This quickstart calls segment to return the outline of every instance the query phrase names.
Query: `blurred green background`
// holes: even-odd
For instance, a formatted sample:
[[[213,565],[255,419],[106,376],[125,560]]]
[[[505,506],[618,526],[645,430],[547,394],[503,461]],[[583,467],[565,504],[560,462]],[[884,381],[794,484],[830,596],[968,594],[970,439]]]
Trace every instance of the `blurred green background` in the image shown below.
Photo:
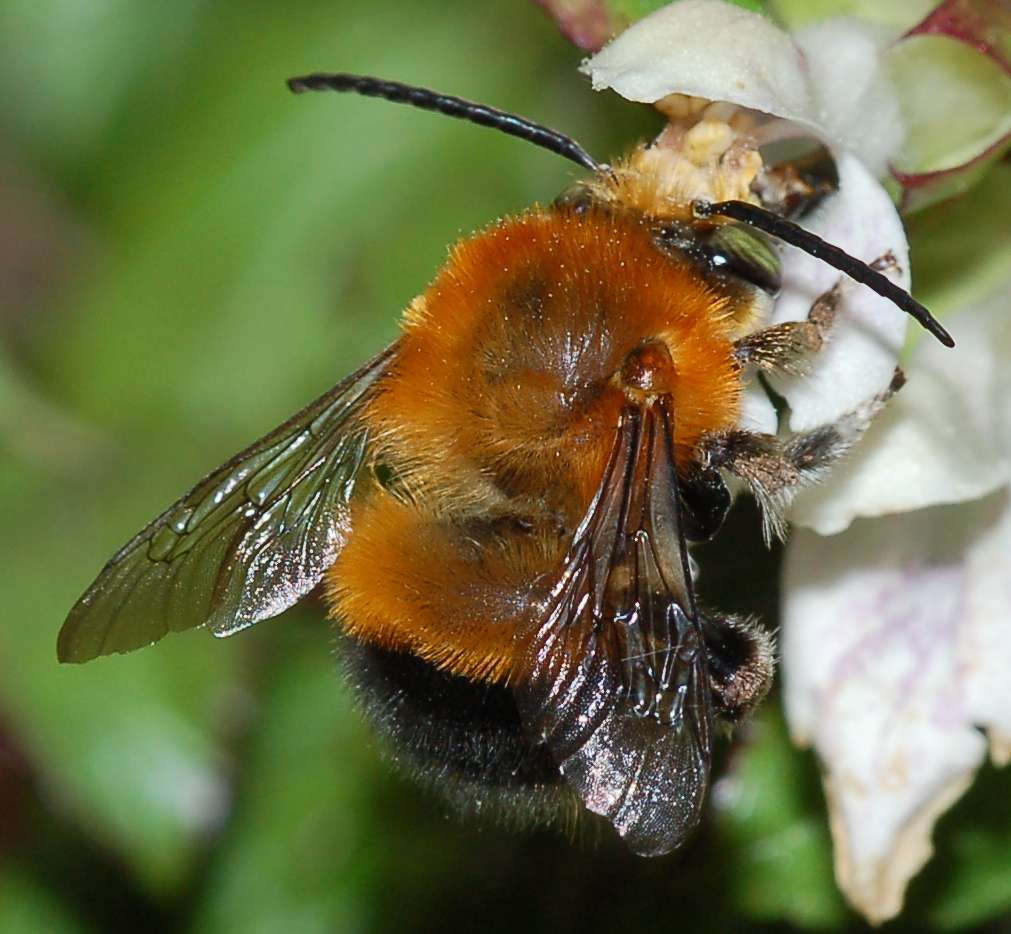
[[[577,171],[563,160],[507,137],[392,105],[349,97],[288,95],[283,78],[312,70],[361,71],[431,86],[524,113],[572,134],[602,158],[654,130],[652,114],[590,91],[575,69],[581,56],[530,1],[509,2],[181,0],[160,4],[107,0],[0,0],[0,552],[4,601],[0,653],[0,931],[308,932],[704,930],[860,927],[835,892],[823,802],[812,757],[790,749],[775,699],[724,755],[707,825],[686,852],[652,862],[631,857],[605,833],[570,843],[547,831],[519,834],[458,823],[441,803],[397,776],[357,717],[337,676],[330,628],[314,601],[228,641],[196,632],[169,638],[155,649],[75,667],[56,665],[54,639],[67,610],[116,547],[198,477],[343,376],[394,337],[399,309],[431,279],[452,240],[500,215],[553,197]],[[904,927],[1011,929],[999,916],[1011,906],[1011,827],[1006,776],[988,772],[938,831],[939,856],[914,885]],[[744,503],[704,560],[706,592],[728,609],[762,610],[774,626],[777,554],[764,552],[753,511]],[[920,294],[942,296],[978,255],[949,230],[1007,222],[1008,174],[1002,165],[976,194],[917,219],[913,247],[934,258]]]

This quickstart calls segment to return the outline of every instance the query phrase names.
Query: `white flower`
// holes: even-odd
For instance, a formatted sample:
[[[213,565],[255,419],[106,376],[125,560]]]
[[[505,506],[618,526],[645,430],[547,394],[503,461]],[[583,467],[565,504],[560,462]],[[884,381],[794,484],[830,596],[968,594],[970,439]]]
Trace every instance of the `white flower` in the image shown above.
[[[814,745],[827,767],[825,783],[831,809],[838,881],[853,903],[875,922],[898,913],[906,883],[929,856],[932,824],[966,789],[988,751],[997,765],[1011,761],[1011,405],[1011,326],[1011,279],[948,319],[960,342],[953,353],[923,341],[908,362],[909,383],[871,428],[851,460],[816,491],[799,500],[795,519],[822,533],[847,532],[827,538],[812,531],[798,531],[787,552],[782,645],[787,718],[796,742]]]
[[[963,793],[989,749],[996,763],[1011,757],[1011,349],[1010,279],[946,318],[959,345],[952,351],[925,337],[903,362],[909,381],[850,456],[824,483],[799,494],[791,519],[800,528],[788,547],[783,604],[783,670],[787,719],[796,742],[815,747],[823,764],[839,884],[851,903],[875,923],[898,914],[907,882],[929,856],[933,821]],[[900,154],[907,135],[885,59],[892,35],[857,20],[824,22],[790,37],[766,19],[717,0],[681,0],[636,23],[584,65],[596,89],[611,88],[631,100],[653,103],[675,93],[734,103],[790,122],[785,132],[811,134],[830,146],[839,168],[840,190],[804,224],[868,263],[890,250],[899,261],[898,283],[909,287],[908,247],[899,216],[877,179]],[[789,427],[796,431],[831,422],[887,386],[905,339],[907,316],[863,287],[849,284],[834,332],[810,376],[777,383],[791,407]],[[840,278],[835,270],[788,247],[784,252],[784,291],[773,313],[776,321],[802,319],[813,299]],[[748,396],[748,424],[768,424],[770,414]]]

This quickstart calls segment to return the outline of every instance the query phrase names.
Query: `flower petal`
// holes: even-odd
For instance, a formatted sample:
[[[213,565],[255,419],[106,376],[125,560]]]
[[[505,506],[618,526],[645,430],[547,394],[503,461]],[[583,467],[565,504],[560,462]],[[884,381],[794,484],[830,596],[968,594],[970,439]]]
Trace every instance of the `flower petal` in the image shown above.
[[[1011,667],[1011,590],[1006,586],[1011,567],[1011,511],[1007,489],[981,501],[859,523],[844,535],[828,538],[801,531],[789,549],[786,567],[782,647],[786,713],[796,742],[815,746],[824,765],[839,884],[850,901],[874,923],[892,917],[900,910],[906,884],[931,854],[930,834],[936,818],[961,795],[984,756],[986,744],[976,726],[991,731],[994,759],[1005,762],[1011,730],[1011,701],[1007,672]]]
[[[817,121],[837,147],[856,153],[875,177],[886,175],[889,162],[903,145],[905,131],[897,93],[885,63],[889,36],[887,31],[857,19],[832,19],[807,27],[793,37],[804,54],[808,65]]]
[[[664,7],[637,22],[583,65],[583,71],[591,77],[594,90],[610,88],[629,100],[652,103],[674,93],[733,103],[811,125],[815,117],[814,103],[803,56],[789,37],[766,18],[718,0],[682,0]]]
[[[1011,392],[1011,372],[1000,362],[1011,358],[1011,320],[1006,311],[1011,282],[1005,282],[977,304],[948,317],[959,344],[953,351],[925,338],[916,347],[906,367],[909,382],[875,421],[842,469],[833,472],[822,484],[799,493],[790,518],[795,524],[829,535],[845,529],[856,517],[885,515],[940,504],[976,499],[1011,481],[1011,413],[1007,407]]]
[[[620,28],[619,20],[602,0],[535,0],[558,25],[563,35],[580,48],[587,51],[596,51]]]
[[[839,150],[855,151],[876,175],[882,174],[905,138],[901,115],[888,70],[882,65],[890,31],[858,20],[834,20],[804,29],[793,39],[762,16],[717,0],[680,0],[638,21],[582,66],[597,91],[608,87],[630,100],[653,104],[674,93],[734,104],[789,120],[802,129],[796,135],[811,135]]]
[[[743,429],[755,432],[776,435],[778,428],[778,415],[764,388],[757,379],[751,379],[745,382],[744,388],[740,401],[740,412],[738,420],[738,426]]]
[[[793,248],[785,247],[782,293],[773,311],[773,323],[805,318],[814,300],[840,282],[843,296],[830,337],[809,374],[774,380],[776,389],[791,404],[790,428],[796,432],[831,422],[884,390],[890,383],[907,328],[908,316],[886,299],[856,283],[822,261]],[[839,189],[803,226],[868,263],[892,253],[899,268],[883,271],[904,288],[910,287],[908,245],[902,223],[888,195],[855,156],[843,152],[838,159]]]
[[[967,620],[958,637],[958,659],[964,694],[965,713],[971,722],[987,731],[991,757],[996,765],[1007,765],[1011,760],[1011,679],[1008,675],[1011,658],[1008,620],[1011,602],[1008,580],[1011,575],[1011,513],[1005,492],[1005,510],[1001,523],[977,539],[965,557],[966,573],[971,586],[967,594]]]

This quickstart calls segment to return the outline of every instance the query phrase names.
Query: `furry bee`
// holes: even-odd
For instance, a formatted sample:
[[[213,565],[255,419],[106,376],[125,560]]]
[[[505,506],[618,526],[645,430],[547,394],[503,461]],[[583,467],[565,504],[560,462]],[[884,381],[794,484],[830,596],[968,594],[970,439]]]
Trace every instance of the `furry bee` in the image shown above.
[[[655,856],[679,847],[697,824],[706,796],[716,726],[739,722],[766,694],[773,674],[772,639],[757,623],[697,606],[689,545],[715,536],[731,503],[726,480],[735,476],[756,494],[775,533],[790,491],[816,477],[854,443],[889,392],[839,423],[784,439],[739,428],[742,389],[748,370],[789,371],[816,353],[832,326],[834,292],[821,297],[806,321],[765,326],[780,277],[771,235],[806,250],[897,303],[948,344],[952,340],[927,311],[875,269],[808,233],[782,215],[798,191],[770,206],[755,195],[762,159],[724,124],[704,125],[692,140],[638,148],[611,166],[600,164],[570,138],[512,114],[431,91],[367,77],[338,74],[291,79],[291,89],[351,91],[438,111],[518,136],[572,160],[589,173],[550,205],[507,218],[458,244],[430,286],[407,307],[400,338],[350,376],[200,482],[119,550],[72,609],[57,642],[61,661],[78,662],[151,644],[168,633],[203,626],[224,637],[284,611],[320,584],[340,633],[346,667],[365,713],[421,777],[458,797],[546,819],[579,805],[606,818],[635,853]],[[724,199],[702,199],[697,188],[699,172]]]

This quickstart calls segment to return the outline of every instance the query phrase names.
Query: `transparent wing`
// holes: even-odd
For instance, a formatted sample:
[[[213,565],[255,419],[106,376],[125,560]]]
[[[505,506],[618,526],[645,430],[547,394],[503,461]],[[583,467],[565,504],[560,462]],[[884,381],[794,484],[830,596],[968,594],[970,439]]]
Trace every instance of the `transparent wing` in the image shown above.
[[[101,655],[128,651],[160,640],[167,632],[207,625],[218,635],[227,635],[279,614],[309,592],[333,563],[349,532],[349,504],[356,478],[366,456],[367,432],[358,415],[395,350],[395,344],[266,436],[210,474],[117,552],[70,612],[57,640],[60,661],[82,662]]]
[[[658,855],[676,849],[697,825],[707,791],[711,756],[712,716],[705,647],[694,602],[684,540],[681,532],[669,410],[661,403],[647,410],[626,409],[600,488],[573,539],[560,580],[538,625],[527,635],[524,659],[513,690],[528,727],[549,747],[563,775],[591,811],[607,817],[632,850],[642,855]]]

